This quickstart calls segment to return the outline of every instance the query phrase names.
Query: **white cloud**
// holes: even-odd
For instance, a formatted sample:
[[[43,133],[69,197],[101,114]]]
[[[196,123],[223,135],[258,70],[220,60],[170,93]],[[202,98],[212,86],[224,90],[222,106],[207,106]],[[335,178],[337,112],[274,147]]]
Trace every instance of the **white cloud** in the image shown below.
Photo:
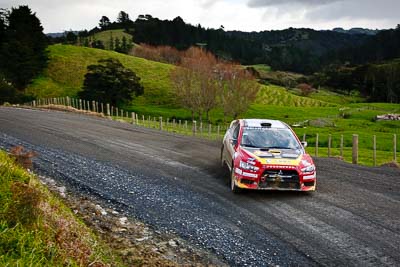
[[[0,6],[7,8],[20,5],[28,5],[39,17],[46,32],[58,32],[71,29],[75,30],[90,29],[98,25],[99,19],[104,15],[114,21],[121,10],[125,11],[129,14],[131,19],[135,20],[139,14],[148,14],[161,19],[172,19],[178,16],[182,17],[185,22],[195,25],[200,24],[205,27],[218,28],[222,25],[228,30],[257,31],[276,29],[282,29],[290,27],[305,27],[319,29],[330,29],[337,26],[346,28],[355,27],[384,28],[394,27],[399,23],[397,12],[400,8],[400,0],[380,0],[379,2],[370,0],[240,0],[124,0],[30,0],[0,0]]]
[[[342,0],[250,0],[247,4],[251,7],[258,7],[273,6],[290,4],[293,5],[298,5],[315,6],[328,4],[339,1],[344,1]]]

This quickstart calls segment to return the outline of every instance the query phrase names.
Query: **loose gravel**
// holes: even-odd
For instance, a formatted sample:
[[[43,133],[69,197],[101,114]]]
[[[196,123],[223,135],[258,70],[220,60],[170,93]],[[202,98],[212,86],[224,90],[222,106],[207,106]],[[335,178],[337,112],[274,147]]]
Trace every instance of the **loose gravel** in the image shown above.
[[[204,249],[217,256],[219,260],[233,266],[308,266],[312,265],[335,266],[400,266],[400,228],[400,171],[394,168],[357,166],[336,159],[315,158],[318,175],[317,192],[309,194],[302,192],[247,192],[237,195],[232,194],[226,182],[227,176],[221,168],[219,160],[220,143],[187,136],[182,136],[99,118],[61,112],[51,112],[0,107],[0,145],[7,147],[20,144],[39,153],[34,165],[36,171],[55,178],[69,190],[92,196],[96,196],[107,204],[119,209],[127,217],[133,216],[148,224],[157,231],[179,236],[194,246]]]
[[[176,234],[197,246],[207,249],[216,254],[222,260],[233,266],[278,266],[310,265],[311,262],[300,254],[294,253],[288,248],[277,243],[264,232],[258,234],[256,244],[248,242],[246,238],[248,231],[253,232],[256,226],[246,222],[246,218],[232,226],[229,211],[226,215],[226,208],[206,198],[198,192],[190,191],[177,180],[172,177],[150,177],[109,164],[59,150],[33,145],[5,134],[0,134],[0,148],[8,149],[19,144],[29,151],[36,151],[40,155],[33,160],[35,172],[45,176],[52,177],[59,182],[67,185],[72,190],[77,190],[82,193],[96,195],[107,201],[110,206],[117,206],[119,210],[144,222],[164,233]],[[210,212],[210,208],[216,211],[221,210],[220,214]],[[263,243],[265,246],[256,246]]]

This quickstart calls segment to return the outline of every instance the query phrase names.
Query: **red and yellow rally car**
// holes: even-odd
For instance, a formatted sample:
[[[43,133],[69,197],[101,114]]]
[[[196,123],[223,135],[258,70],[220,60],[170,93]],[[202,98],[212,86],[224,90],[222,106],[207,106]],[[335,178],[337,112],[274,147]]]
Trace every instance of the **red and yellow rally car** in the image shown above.
[[[221,164],[229,168],[231,175],[231,188],[233,192],[238,192],[242,189],[275,190],[310,191],[316,191],[316,170],[315,165],[310,155],[306,153],[304,147],[308,144],[305,142],[301,142],[291,128],[283,122],[277,120],[259,119],[239,119],[232,122],[224,137],[221,152]]]

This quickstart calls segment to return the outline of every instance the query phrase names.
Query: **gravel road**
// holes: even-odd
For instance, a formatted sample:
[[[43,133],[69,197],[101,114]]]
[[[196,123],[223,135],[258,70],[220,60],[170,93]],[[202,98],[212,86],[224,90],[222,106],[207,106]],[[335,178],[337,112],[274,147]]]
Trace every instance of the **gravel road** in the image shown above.
[[[107,203],[117,206],[128,215],[136,217],[160,231],[174,233],[196,246],[209,250],[224,262],[234,266],[310,266],[314,265],[333,266],[341,265],[352,266],[400,266],[400,171],[396,169],[355,166],[338,160],[319,158],[315,159],[318,172],[318,191],[314,193],[290,192],[246,192],[240,195],[232,194],[227,184],[227,174],[219,165],[220,144],[216,142],[181,136],[99,118],[69,113],[10,108],[0,108],[0,148],[8,148],[19,144],[40,154],[34,161],[35,172],[50,176],[67,185],[70,189],[99,196]]]

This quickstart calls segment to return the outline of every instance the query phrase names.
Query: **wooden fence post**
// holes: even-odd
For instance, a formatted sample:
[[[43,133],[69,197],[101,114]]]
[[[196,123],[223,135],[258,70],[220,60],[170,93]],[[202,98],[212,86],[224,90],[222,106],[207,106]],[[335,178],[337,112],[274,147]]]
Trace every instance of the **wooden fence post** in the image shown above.
[[[194,137],[196,135],[197,127],[197,122],[195,121],[193,121],[193,127],[192,125],[193,130],[192,128],[193,134]]]
[[[331,157],[331,152],[332,138],[331,134],[329,134],[328,139],[328,157]]]
[[[318,147],[319,139],[319,135],[317,132],[316,136],[315,151],[315,156],[318,157]]]
[[[161,132],[163,129],[163,121],[162,117],[159,117],[159,121],[160,125],[159,125]]]
[[[352,163],[354,164],[358,164],[358,136],[357,134],[353,134],[353,139],[352,156]]]
[[[188,123],[186,119],[185,121],[185,132],[187,132],[188,128]]]
[[[341,135],[340,144],[340,156],[343,161],[343,151],[344,141],[344,137],[345,136]]]
[[[203,136],[203,124],[201,120],[199,127],[200,129],[200,136]]]
[[[397,136],[395,133],[393,136],[393,158],[394,162],[397,162]]]
[[[303,142],[307,141],[306,140],[306,133],[304,133],[303,136]]]
[[[142,117],[143,127],[145,127],[145,116],[143,114]]]
[[[376,166],[377,165],[376,158],[376,135],[373,135],[373,166]]]
[[[212,126],[209,122],[208,129],[208,137],[211,138],[211,134]]]
[[[107,112],[107,116],[108,116],[112,115],[110,113],[110,105],[108,102],[106,105]]]
[[[82,101],[83,100],[79,99],[79,110],[82,110]]]

